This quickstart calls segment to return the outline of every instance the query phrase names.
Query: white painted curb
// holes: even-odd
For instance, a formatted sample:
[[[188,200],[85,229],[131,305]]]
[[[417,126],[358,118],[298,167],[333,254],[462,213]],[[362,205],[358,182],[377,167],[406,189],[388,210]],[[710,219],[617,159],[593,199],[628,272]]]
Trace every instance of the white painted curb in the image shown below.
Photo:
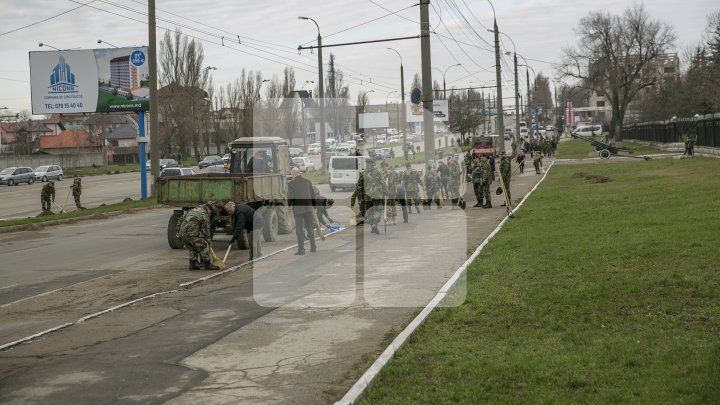
[[[455,284],[466,271],[468,266],[476,259],[484,248],[489,242],[500,230],[509,217],[506,215],[504,218],[485,240],[479,245],[471,256],[457,269],[453,275],[443,286],[433,298],[425,307],[410,323],[390,344],[369,368],[355,383],[341,399],[335,403],[340,405],[351,404],[355,403],[362,394],[369,386],[385,365],[388,364],[396,352],[406,343],[408,339],[424,321],[427,317],[447,296]],[[512,212],[517,212],[527,199],[544,180],[552,167],[555,161],[553,160],[542,178],[538,182],[515,208]]]

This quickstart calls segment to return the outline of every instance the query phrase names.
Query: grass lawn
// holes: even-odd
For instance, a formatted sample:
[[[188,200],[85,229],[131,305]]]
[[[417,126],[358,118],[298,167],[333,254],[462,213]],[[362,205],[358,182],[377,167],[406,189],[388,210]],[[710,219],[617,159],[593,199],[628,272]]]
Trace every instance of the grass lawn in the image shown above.
[[[139,164],[133,164],[131,165],[109,165],[105,168],[101,166],[97,167],[88,167],[78,168],[64,169],[64,173],[65,177],[69,178],[75,175],[84,176],[90,176],[108,174],[113,174],[133,172],[139,172]]]
[[[94,208],[90,208],[83,210],[75,210],[67,212],[58,213],[59,210],[52,206],[56,215],[49,215],[31,218],[16,219],[4,221],[0,221],[0,228],[5,227],[45,222],[62,219],[75,218],[89,216],[100,213],[105,213],[125,210],[135,208],[152,207],[158,203],[154,198],[149,198],[145,200],[138,200],[106,205]]]
[[[436,309],[380,375],[361,401],[365,403],[499,403],[600,404],[611,403],[654,404],[677,403],[720,403],[720,208],[716,191],[720,186],[720,159],[695,158],[678,160],[670,159],[597,166],[555,166],[543,183],[468,269],[467,301],[457,307]]]
[[[561,159],[573,159],[594,158],[598,157],[598,153],[594,151],[592,145],[584,140],[576,139],[572,139],[559,144],[558,147],[557,157]],[[630,142],[624,142],[622,147],[633,151],[632,156],[640,156],[646,154],[654,154],[669,153],[666,151]]]

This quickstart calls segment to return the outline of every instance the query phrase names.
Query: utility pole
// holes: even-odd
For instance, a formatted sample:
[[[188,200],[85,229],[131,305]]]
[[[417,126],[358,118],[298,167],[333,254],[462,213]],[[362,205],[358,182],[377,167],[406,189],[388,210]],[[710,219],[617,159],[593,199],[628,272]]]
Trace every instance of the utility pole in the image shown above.
[[[515,88],[515,140],[517,144],[519,144],[520,128],[519,121],[520,117],[519,104],[519,93],[518,72],[518,68],[517,53],[514,53],[514,66]]]
[[[150,103],[149,116],[150,126],[149,130],[150,142],[151,172],[152,176],[151,191],[151,195],[156,196],[155,181],[159,174],[159,163],[158,136],[159,132],[158,117],[158,107],[159,101],[157,95],[157,59],[156,36],[156,25],[155,0],[148,0],[149,38],[148,50],[149,68],[149,88]]]
[[[298,19],[311,21],[316,25],[318,33],[317,35],[318,49],[318,73],[319,81],[318,85],[319,95],[318,93],[320,112],[320,129],[319,129],[321,152],[321,171],[322,175],[326,175],[327,169],[326,144],[325,140],[326,136],[325,131],[324,104],[324,93],[323,70],[322,47],[322,39],[319,26],[315,20],[309,17],[299,16]]]
[[[527,89],[526,110],[527,116],[526,127],[528,130],[528,136],[530,139],[532,128],[531,121],[532,121],[531,117],[530,92],[529,72],[529,68],[526,61],[526,75]]]
[[[406,125],[407,127],[406,112],[405,98],[404,83],[404,73],[402,57],[398,51],[393,48],[388,48],[386,49],[391,50],[397,53],[400,59],[400,64],[401,94],[401,98],[403,107],[402,108],[402,129],[398,124],[398,129],[402,131],[403,141],[403,145],[407,145]]]
[[[502,101],[503,97],[502,92],[502,83],[500,59],[499,31],[496,18],[494,20],[495,55],[496,63],[496,87],[497,91],[496,98],[496,129],[501,138],[499,150],[501,152],[505,152],[504,131],[503,108]]]
[[[435,157],[433,100],[432,87],[430,43],[429,4],[431,0],[420,0],[421,49],[422,77],[423,118],[424,142],[426,164],[431,164]]]

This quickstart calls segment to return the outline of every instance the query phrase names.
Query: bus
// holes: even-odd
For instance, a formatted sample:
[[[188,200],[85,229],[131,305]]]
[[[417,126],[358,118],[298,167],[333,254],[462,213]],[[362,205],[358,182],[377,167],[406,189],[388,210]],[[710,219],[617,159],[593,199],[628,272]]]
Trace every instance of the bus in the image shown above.
[[[485,155],[489,157],[492,155],[494,155],[498,147],[500,140],[500,136],[496,135],[478,135],[471,138],[471,150],[473,155]]]

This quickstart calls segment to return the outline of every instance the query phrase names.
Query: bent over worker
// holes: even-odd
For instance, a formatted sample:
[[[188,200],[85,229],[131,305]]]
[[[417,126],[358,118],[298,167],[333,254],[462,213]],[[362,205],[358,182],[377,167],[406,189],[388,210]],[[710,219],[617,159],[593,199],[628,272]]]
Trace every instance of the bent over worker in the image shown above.
[[[230,244],[238,242],[242,235],[242,231],[246,230],[248,237],[248,243],[250,246],[250,260],[258,258],[262,256],[261,247],[264,222],[262,215],[258,214],[254,209],[247,204],[228,202],[224,207],[229,216],[233,217],[234,228],[233,237],[230,242]]]

